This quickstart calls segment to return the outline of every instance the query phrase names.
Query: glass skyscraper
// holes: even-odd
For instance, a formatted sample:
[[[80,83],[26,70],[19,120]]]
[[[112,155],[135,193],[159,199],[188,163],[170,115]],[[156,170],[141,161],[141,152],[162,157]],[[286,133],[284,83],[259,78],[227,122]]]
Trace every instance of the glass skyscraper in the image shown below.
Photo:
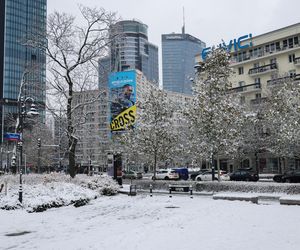
[[[163,83],[163,87],[165,90],[188,94],[192,94],[192,81],[191,81],[194,77],[195,72],[194,68],[195,62],[195,55],[201,53],[203,48],[205,48],[205,43],[198,39],[190,35],[184,33],[178,34],[173,33],[171,34],[162,34],[162,61]]]
[[[117,23],[112,27],[111,32],[114,34],[121,34],[119,38],[114,41],[111,47],[111,65],[112,71],[121,71],[133,69],[137,69],[143,72],[147,79],[158,84],[159,79],[158,64],[158,47],[148,42],[148,27],[147,25],[135,20],[125,20]]]
[[[46,41],[47,2],[48,0],[0,0],[0,87],[1,109],[1,139],[4,132],[8,132],[4,124],[7,125],[6,119],[9,114],[14,115],[18,112],[17,102],[19,94],[24,97],[30,97],[34,99],[43,118],[44,117],[45,105],[46,68],[46,56],[45,51],[34,47],[27,41],[38,38]]]

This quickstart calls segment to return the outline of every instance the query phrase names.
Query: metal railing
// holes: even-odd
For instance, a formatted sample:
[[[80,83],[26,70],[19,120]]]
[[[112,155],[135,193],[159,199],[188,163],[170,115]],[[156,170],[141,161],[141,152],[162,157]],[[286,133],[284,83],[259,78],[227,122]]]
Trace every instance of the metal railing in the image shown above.
[[[279,67],[277,67],[277,63],[272,63],[270,64],[261,66],[254,68],[249,69],[249,75],[263,73],[273,70],[275,70]]]

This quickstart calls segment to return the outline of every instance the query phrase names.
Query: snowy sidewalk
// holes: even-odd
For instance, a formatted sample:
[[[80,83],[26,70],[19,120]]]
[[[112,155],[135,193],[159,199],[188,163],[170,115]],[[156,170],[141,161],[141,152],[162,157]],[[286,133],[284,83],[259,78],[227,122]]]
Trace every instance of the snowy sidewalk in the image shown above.
[[[42,213],[28,213],[24,210],[8,211],[0,210],[0,249],[37,249],[48,250],[57,249],[72,250],[76,249],[127,250],[151,250],[155,249],[172,250],[197,250],[201,249],[214,250],[254,250],[298,250],[300,243],[299,232],[300,222],[299,218],[300,206],[281,206],[276,204],[266,205],[257,205],[250,202],[230,202],[221,200],[217,201],[208,196],[196,196],[192,199],[187,195],[175,195],[171,198],[167,195],[150,195],[143,194],[130,197],[126,195],[104,196],[92,201],[88,205],[76,208],[72,206],[50,209]]]

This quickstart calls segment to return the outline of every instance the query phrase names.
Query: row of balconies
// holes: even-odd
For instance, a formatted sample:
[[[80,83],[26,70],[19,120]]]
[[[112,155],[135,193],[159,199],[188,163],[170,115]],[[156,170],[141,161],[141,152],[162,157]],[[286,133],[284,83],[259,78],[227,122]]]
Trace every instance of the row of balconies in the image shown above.
[[[299,81],[300,81],[300,74],[295,74],[291,75],[282,77],[275,78],[268,80],[267,81],[267,86],[270,87],[277,86],[281,84],[282,84],[288,80]],[[259,92],[261,89],[261,83],[252,83],[254,84],[250,84],[243,86],[241,86],[230,89],[230,91],[234,92],[235,93],[239,93],[244,92],[242,93],[253,92]]]
[[[282,53],[283,53],[283,51],[290,49],[296,49],[300,47],[300,44],[294,44],[293,46],[285,47],[277,47],[276,49],[274,48],[273,50],[265,51],[262,47],[259,51],[258,47],[256,52],[252,51],[252,53],[251,53],[248,51],[231,57],[231,63],[238,63],[245,62],[245,61],[259,58],[267,56],[272,56],[273,54]]]
[[[300,74],[293,74],[293,75],[281,77],[276,78],[268,80],[267,82],[267,86],[271,86],[278,85],[282,84],[288,80],[299,81],[300,79]]]
[[[274,71],[278,69],[277,63],[273,63],[269,64],[253,68],[249,69],[249,70],[248,74],[252,76],[257,75],[268,73]]]
[[[298,58],[294,58],[294,63],[296,66],[300,66],[300,57],[296,57]]]

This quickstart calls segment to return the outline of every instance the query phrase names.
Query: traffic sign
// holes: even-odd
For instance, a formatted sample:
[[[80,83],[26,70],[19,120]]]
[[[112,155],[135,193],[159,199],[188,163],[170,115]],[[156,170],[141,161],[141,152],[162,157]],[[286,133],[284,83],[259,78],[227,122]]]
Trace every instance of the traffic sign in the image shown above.
[[[5,133],[4,136],[4,140],[13,141],[21,141],[21,137],[19,133]]]

